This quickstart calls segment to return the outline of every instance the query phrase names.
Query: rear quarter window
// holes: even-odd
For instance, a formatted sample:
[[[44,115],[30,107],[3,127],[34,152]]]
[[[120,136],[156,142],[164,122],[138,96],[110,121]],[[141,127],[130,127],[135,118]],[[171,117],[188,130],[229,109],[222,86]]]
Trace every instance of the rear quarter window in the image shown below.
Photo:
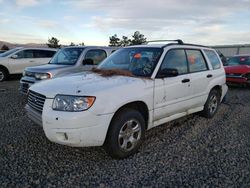
[[[213,69],[217,69],[221,68],[221,64],[219,59],[217,55],[214,51],[210,50],[204,50],[204,51],[210,62],[213,68]]]

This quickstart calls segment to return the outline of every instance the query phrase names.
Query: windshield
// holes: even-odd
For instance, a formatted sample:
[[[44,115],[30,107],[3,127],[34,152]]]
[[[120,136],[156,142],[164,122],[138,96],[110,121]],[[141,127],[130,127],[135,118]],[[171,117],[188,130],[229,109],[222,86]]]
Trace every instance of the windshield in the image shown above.
[[[55,64],[70,65],[74,65],[78,60],[78,59],[83,51],[85,49],[83,48],[62,48],[64,49],[60,49],[54,56],[51,60],[49,64]]]
[[[0,53],[0,57],[6,57],[15,52],[21,49],[19,48],[16,48],[9,50],[1,54]]]
[[[238,57],[233,57],[229,58],[228,62],[227,63],[228,66],[232,66],[243,65],[250,65],[250,56],[236,56]]]
[[[160,48],[144,47],[146,48],[139,48],[133,47],[135,48],[126,48],[120,49],[115,52],[110,56],[103,61],[98,67],[98,69],[105,70],[110,70],[114,69],[119,70],[123,70],[128,72],[135,76],[149,77],[151,76],[158,61],[161,55],[163,50]]]

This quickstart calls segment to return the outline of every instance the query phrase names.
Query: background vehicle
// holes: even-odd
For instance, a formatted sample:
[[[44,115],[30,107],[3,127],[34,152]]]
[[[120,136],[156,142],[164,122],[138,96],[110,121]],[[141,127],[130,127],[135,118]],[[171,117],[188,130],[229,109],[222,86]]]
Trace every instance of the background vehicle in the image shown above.
[[[120,49],[106,59],[95,69],[90,72],[86,72],[49,80],[35,84],[29,89],[28,100],[26,107],[29,116],[33,121],[42,126],[48,139],[54,142],[65,145],[78,147],[89,146],[99,146],[104,145],[107,151],[112,157],[119,158],[123,158],[135,153],[144,139],[145,131],[149,129],[170,121],[195,112],[201,111],[205,117],[210,118],[214,116],[218,109],[220,103],[224,97],[227,91],[227,86],[225,83],[225,72],[221,61],[216,51],[208,47],[186,44],[180,40],[176,40],[177,43],[132,46]]]
[[[84,46],[75,46],[73,47],[71,46],[60,49],[57,53],[51,60],[48,64],[39,66],[31,67],[27,67],[24,72],[20,82],[21,83],[20,90],[21,94],[26,94],[29,87],[33,84],[42,80],[53,78],[60,76],[64,76],[68,74],[80,72],[85,70],[89,70],[96,66],[104,59],[118,48],[110,47]]]
[[[5,53],[3,52],[7,52],[4,50],[0,50],[0,54]]]
[[[1,54],[0,55],[0,82],[3,81],[7,79],[8,75],[13,74],[21,74],[26,67],[31,66],[35,66],[48,63],[52,56],[56,53],[56,49],[46,48],[30,48],[18,47],[20,48],[15,48],[11,50],[9,50]]]
[[[229,58],[225,67],[226,77],[226,81],[229,83],[234,83],[247,85],[246,84],[250,85],[250,55],[238,55],[230,58]]]

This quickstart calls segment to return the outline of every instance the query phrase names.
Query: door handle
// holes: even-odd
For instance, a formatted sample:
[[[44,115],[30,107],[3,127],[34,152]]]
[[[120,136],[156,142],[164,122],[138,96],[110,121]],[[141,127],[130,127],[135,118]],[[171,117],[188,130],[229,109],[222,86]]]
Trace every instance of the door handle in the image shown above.
[[[190,82],[190,79],[184,79],[183,78],[182,83],[185,83]]]
[[[208,78],[210,78],[214,76],[212,74],[208,74],[207,77]]]
[[[32,60],[28,61],[31,62],[35,62]]]

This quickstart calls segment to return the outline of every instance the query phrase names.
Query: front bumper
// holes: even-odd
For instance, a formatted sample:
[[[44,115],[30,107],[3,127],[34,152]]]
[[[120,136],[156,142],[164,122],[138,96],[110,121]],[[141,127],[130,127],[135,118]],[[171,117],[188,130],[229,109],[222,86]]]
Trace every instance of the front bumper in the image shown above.
[[[46,99],[43,110],[42,114],[40,114],[40,119],[36,116],[28,114],[33,114],[32,109],[27,107],[28,115],[34,122],[43,126],[43,129],[47,138],[51,141],[60,144],[75,147],[102,146],[105,140],[109,125],[114,114],[96,115],[92,112],[88,111],[76,112],[68,112],[56,111],[52,110],[52,105],[53,99]],[[37,120],[41,119],[41,123]]]
[[[35,78],[31,77],[30,77],[24,76],[26,77],[22,77],[20,81],[20,83],[19,92],[24,95],[27,95],[28,93],[28,91],[31,86],[32,85],[37,82],[38,82]]]
[[[236,83],[243,84],[250,83],[250,79],[249,81],[246,77],[238,76],[228,76],[227,74],[226,79],[226,81],[230,83]]]

